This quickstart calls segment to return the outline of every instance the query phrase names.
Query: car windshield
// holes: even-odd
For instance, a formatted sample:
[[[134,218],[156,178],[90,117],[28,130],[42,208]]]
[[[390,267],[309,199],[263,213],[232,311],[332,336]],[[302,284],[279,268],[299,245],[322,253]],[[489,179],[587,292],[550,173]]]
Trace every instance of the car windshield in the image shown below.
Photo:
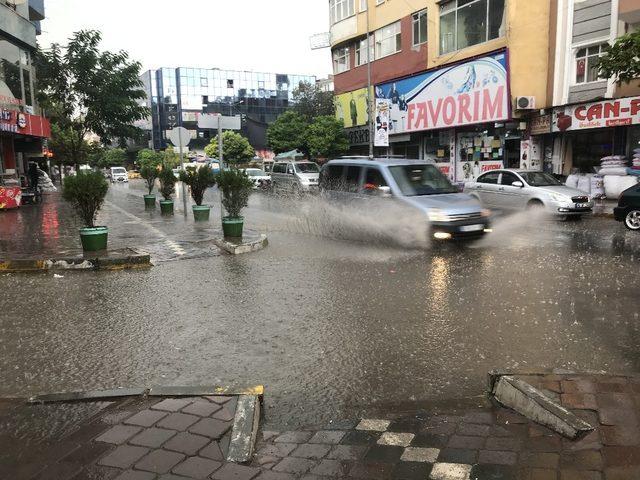
[[[522,172],[520,174],[527,183],[528,185],[536,187],[551,186],[555,186],[562,185],[562,183],[556,179],[556,178],[549,174],[541,172]]]
[[[121,168],[113,168],[112,171],[114,173],[119,173],[117,174],[126,173],[126,170],[124,168],[120,167]]]
[[[314,163],[296,163],[295,166],[297,172],[302,173],[317,173],[320,171],[319,170],[318,166]]]
[[[261,170],[257,169],[246,169],[245,172],[248,176],[264,176],[265,174],[265,172]]]
[[[399,188],[402,194],[406,196],[413,196],[428,195],[450,193],[457,193],[458,191],[440,171],[435,166],[426,164],[420,165],[412,165],[392,166],[389,169]]]

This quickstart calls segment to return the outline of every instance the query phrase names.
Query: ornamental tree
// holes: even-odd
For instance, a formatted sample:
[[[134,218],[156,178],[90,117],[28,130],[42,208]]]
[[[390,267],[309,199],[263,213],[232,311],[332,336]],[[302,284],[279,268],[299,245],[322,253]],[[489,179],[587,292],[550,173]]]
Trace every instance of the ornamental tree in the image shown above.
[[[267,139],[270,147],[276,154],[293,150],[298,149],[308,155],[308,151],[306,139],[306,135],[309,122],[305,117],[294,111],[289,110],[280,115],[275,122],[268,127],[267,134]]]
[[[331,158],[343,154],[349,149],[349,141],[344,130],[344,124],[342,120],[338,120],[333,116],[321,116],[314,119],[313,123],[309,127],[306,138],[309,151],[314,157]]]
[[[605,54],[600,57],[598,65],[599,74],[603,78],[613,78],[619,86],[623,83],[630,83],[632,80],[640,78],[640,29],[638,31],[625,35],[617,39],[615,43],[607,48]]]
[[[244,136],[239,133],[232,131],[225,131],[222,136],[223,140],[223,156],[225,162],[232,164],[247,162],[253,159],[255,155],[255,150]],[[205,148],[205,154],[210,157],[214,158],[218,158],[218,139],[216,135]]]

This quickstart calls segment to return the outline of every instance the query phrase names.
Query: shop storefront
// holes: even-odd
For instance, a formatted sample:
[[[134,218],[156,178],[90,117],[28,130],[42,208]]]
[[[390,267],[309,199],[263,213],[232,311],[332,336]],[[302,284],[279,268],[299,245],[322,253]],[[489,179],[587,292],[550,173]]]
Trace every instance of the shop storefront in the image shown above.
[[[6,107],[0,109],[0,209],[13,208],[20,206],[21,196],[21,188],[27,185],[26,175],[28,168],[28,163],[30,159],[41,156],[42,148],[42,140],[51,136],[51,130],[49,122],[46,118]]]
[[[555,135],[555,145],[560,150],[557,156],[562,163],[562,173],[566,175],[574,171],[582,173],[591,173],[600,166],[602,159],[609,156],[621,156],[631,159],[634,149],[640,148],[640,97],[628,97],[584,104],[578,104],[555,108],[553,113],[552,130]]]
[[[416,145],[419,157],[435,161],[442,172],[455,182],[474,180],[479,174],[489,170],[520,163],[520,145],[522,137],[517,124],[507,123],[511,116],[508,72],[507,51],[492,54],[376,86],[376,97],[390,100],[390,141],[393,153],[402,153],[393,138],[410,138],[406,145],[413,154]]]

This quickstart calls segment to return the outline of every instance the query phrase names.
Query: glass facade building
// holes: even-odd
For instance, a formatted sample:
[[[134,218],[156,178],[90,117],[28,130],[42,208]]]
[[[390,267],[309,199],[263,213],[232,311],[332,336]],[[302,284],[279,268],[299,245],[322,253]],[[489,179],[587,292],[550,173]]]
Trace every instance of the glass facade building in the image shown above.
[[[189,68],[161,68],[145,72],[141,77],[147,91],[148,105],[152,109],[151,128],[151,145],[156,149],[164,149],[167,145],[167,131],[177,126],[182,126],[191,131],[193,140],[190,147],[198,148],[207,144],[214,133],[207,130],[202,131],[197,128],[197,113],[220,113],[224,115],[242,115],[242,131],[257,150],[266,149],[265,128],[291,106],[293,91],[301,82],[316,83],[316,76],[213,69]]]

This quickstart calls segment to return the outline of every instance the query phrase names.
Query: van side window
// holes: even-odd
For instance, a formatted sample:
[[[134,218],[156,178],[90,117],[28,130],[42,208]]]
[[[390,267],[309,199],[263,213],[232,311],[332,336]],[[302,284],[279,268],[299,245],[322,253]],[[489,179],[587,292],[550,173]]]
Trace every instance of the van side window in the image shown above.
[[[322,180],[323,188],[330,190],[339,190],[342,183],[342,177],[344,169],[344,165],[329,165],[323,171],[323,176]]]
[[[364,191],[375,190],[379,187],[388,185],[382,174],[380,170],[376,168],[367,168],[365,175],[364,183],[363,188]]]
[[[273,167],[273,173],[285,173],[285,164],[280,163],[276,163]]]
[[[292,164],[287,164],[286,169],[286,173],[292,175],[295,173],[294,170],[294,168]]]
[[[345,179],[345,186],[344,191],[355,192],[358,190],[359,186],[360,175],[363,167],[357,166],[347,166],[346,174]]]

